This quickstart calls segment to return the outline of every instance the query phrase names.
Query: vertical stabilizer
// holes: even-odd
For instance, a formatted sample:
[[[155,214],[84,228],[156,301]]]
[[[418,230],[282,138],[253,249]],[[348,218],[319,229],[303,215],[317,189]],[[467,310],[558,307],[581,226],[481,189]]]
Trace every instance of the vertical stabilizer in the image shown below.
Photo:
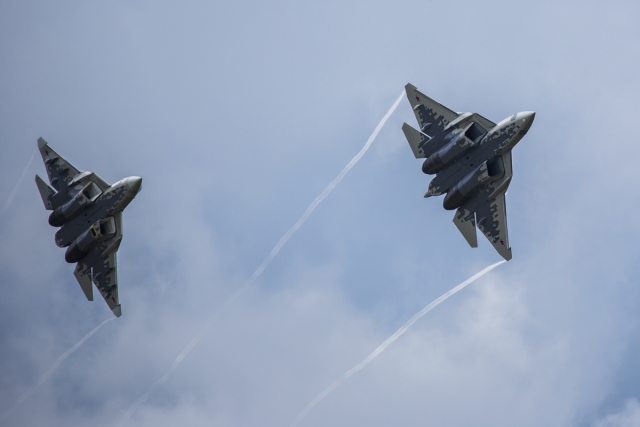
[[[406,123],[403,123],[402,129],[416,159],[417,158],[426,158],[427,156],[423,150],[423,146],[430,138],[425,134],[415,129]]]

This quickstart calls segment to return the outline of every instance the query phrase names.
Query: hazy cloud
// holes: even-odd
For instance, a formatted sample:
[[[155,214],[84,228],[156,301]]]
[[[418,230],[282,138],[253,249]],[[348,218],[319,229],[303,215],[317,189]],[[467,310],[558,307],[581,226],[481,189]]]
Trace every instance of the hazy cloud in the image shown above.
[[[144,188],[124,214],[125,235],[118,257],[123,316],[105,325],[63,362],[49,378],[5,420],[4,425],[115,426],[133,402],[166,371],[208,318],[250,277],[276,243],[361,146],[407,81],[457,111],[475,111],[495,121],[524,110],[538,111],[531,132],[514,150],[514,177],[507,199],[514,259],[426,316],[365,370],[328,396],[300,425],[385,425],[588,426],[632,420],[640,397],[638,359],[640,353],[637,242],[640,238],[635,112],[639,110],[638,5],[629,1],[604,4],[541,2],[322,2],[116,2],[108,3],[13,1],[0,4],[0,206],[10,197],[41,135],[78,169],[95,171],[110,183],[132,174],[144,177]],[[422,199],[428,185],[399,128],[415,120],[407,102],[401,102],[367,153],[292,238],[255,283],[214,326],[172,375],[130,419],[126,425],[287,425],[318,392],[365,357],[427,303],[499,258],[487,242],[470,249],[437,199]],[[102,301],[87,302],[55,242],[32,175],[45,171],[37,158],[30,166],[0,224],[0,414],[4,412],[44,374],[60,356],[111,313]]]

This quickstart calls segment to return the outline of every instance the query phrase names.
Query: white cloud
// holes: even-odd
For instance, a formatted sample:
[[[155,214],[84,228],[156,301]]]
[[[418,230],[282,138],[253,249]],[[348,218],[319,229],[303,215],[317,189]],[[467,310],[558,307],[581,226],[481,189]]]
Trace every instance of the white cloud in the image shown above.
[[[377,359],[315,408],[304,425],[576,425],[612,395],[638,399],[638,391],[616,381],[622,361],[638,359],[637,350],[627,345],[640,324],[637,255],[639,199],[635,174],[639,155],[634,116],[640,105],[632,95],[640,82],[634,44],[638,34],[636,4],[609,5],[493,2],[405,2],[372,5],[368,3],[270,3],[101,5],[6,3],[0,16],[0,74],[0,195],[5,201],[41,135],[81,169],[94,170],[110,182],[135,173],[144,177],[143,190],[125,213],[125,234],[119,261],[123,317],[106,325],[62,364],[57,372],[12,415],[10,425],[115,425],[135,399],[166,370],[202,324],[249,277],[278,240],[359,148],[407,80],[455,110],[478,112],[496,121],[519,110],[538,110],[534,127],[514,152],[515,175],[508,197],[510,236],[515,259],[435,309]],[[437,200],[422,200],[429,178],[422,175],[400,132],[401,121],[413,122],[411,111],[402,104],[370,151],[284,248],[253,288],[226,313],[174,374],[131,419],[131,425],[174,425],[183,420],[195,425],[288,425],[314,396],[370,352],[417,311],[452,286],[498,259],[487,241],[470,250]],[[34,183],[26,179],[0,226],[0,412],[33,384],[63,352],[111,313],[102,301],[87,303],[54,241]]]
[[[608,415],[599,420],[594,423],[594,427],[636,427],[640,426],[640,405],[637,399],[633,398],[626,401],[623,409],[619,412]]]

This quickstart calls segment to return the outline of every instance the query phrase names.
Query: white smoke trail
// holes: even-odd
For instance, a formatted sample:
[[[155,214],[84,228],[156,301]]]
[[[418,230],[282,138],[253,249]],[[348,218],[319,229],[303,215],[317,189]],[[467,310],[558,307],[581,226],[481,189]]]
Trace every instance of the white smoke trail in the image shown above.
[[[307,414],[319,402],[336,388],[344,381],[367,365],[381,353],[391,344],[401,336],[419,319],[438,305],[454,294],[484,275],[488,272],[506,261],[504,260],[491,265],[447,292],[429,304],[416,314],[361,362],[353,368],[346,372],[323,391],[305,407],[291,425],[291,427],[295,427]]]
[[[361,150],[344,168],[338,175],[323,191],[309,206],[303,215],[294,225],[278,242],[269,255],[258,268],[251,277],[250,282],[258,278],[284,245],[290,238],[303,224],[315,209],[331,192],[351,169],[362,157],[367,151],[388,119],[395,110],[404,96],[404,90],[377,126]]]
[[[362,148],[343,169],[338,175],[312,202],[300,218],[280,239],[263,262],[254,272],[245,285],[232,294],[219,310],[209,319],[205,325],[177,357],[166,374],[153,384],[129,409],[123,417],[119,425],[122,426],[157,387],[167,381],[171,374],[188,354],[198,343],[219,316],[223,313],[225,309],[243,293],[247,290],[250,285],[260,276],[286,243],[292,236],[306,221],[318,205],[324,200],[368,150],[371,145],[386,122],[395,110],[401,101],[405,93],[403,89],[401,94],[376,127],[370,137]]]
[[[13,407],[4,414],[0,420],[2,421],[19,405],[31,395],[48,379],[64,360],[72,354],[87,340],[94,334],[105,324],[116,317],[112,317],[104,321],[89,332],[73,346],[58,358],[49,370],[42,375],[35,385],[32,386],[19,397]]]
[[[38,150],[36,149],[33,153],[22,173],[16,185],[13,189],[4,205],[0,214],[0,219],[2,218],[10,206],[19,189],[24,177],[32,162],[35,155]]]

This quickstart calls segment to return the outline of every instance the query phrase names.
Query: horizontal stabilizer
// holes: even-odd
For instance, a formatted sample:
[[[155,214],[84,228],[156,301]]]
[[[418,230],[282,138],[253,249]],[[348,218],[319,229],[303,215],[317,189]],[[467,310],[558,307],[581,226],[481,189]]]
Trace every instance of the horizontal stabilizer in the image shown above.
[[[453,221],[463,236],[472,248],[476,248],[478,246],[475,219],[474,213],[463,209],[458,209],[454,216]]]
[[[43,202],[45,206],[45,209],[50,210],[54,209],[52,204],[51,197],[56,194],[55,190],[52,188],[37,175],[36,176],[35,180]]]
[[[415,129],[406,123],[403,123],[402,129],[413,152],[415,158],[425,158],[429,155],[426,155],[423,149],[424,144],[430,139],[427,135]]]
[[[88,301],[93,301],[93,286],[91,278],[91,267],[85,270],[84,267],[86,267],[82,263],[78,263],[74,271],[74,274]]]

